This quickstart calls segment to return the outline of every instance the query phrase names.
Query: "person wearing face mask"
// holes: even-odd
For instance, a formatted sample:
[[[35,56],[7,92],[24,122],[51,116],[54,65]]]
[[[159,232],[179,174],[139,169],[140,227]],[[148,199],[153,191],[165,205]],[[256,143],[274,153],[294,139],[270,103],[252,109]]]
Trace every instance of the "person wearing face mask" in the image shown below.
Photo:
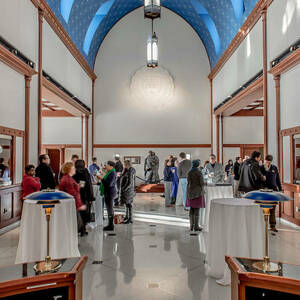
[[[224,183],[225,173],[222,164],[217,162],[216,160],[216,156],[213,154],[211,154],[209,159],[209,163],[207,164],[205,168],[205,172],[211,180],[213,184],[215,184]]]
[[[265,188],[270,189],[274,191],[282,191],[282,189],[280,177],[278,169],[274,164],[272,164],[273,159],[273,155],[266,155],[264,163],[264,165],[260,167],[263,174],[266,178],[266,180],[264,184]],[[272,206],[274,207],[270,210],[270,216],[269,221],[271,229],[273,232],[277,232],[276,225],[276,219],[275,212],[276,206]]]
[[[257,151],[254,151],[251,156],[251,158],[250,158],[243,162],[243,163],[240,168],[240,176],[238,188],[238,191],[245,193],[255,190],[258,190],[262,188],[266,179],[266,178],[261,171],[261,169],[259,165],[259,161],[261,160],[261,153]]]

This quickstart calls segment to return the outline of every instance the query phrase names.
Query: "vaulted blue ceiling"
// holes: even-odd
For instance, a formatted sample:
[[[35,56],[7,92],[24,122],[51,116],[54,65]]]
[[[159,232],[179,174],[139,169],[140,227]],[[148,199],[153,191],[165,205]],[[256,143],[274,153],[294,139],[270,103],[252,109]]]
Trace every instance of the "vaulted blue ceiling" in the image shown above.
[[[93,69],[98,50],[106,35],[117,22],[128,13],[143,5],[144,0],[47,0],[49,5],[72,39],[75,44],[90,65]],[[162,5],[180,16],[190,24],[197,33],[205,46],[212,69],[230,43],[258,0],[161,0]]]

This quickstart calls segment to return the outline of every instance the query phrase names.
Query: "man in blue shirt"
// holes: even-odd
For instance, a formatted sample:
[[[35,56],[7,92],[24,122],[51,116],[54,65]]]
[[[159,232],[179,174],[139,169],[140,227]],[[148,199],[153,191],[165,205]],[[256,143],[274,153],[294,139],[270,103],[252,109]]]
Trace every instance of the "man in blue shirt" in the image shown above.
[[[91,175],[91,179],[93,183],[94,182],[96,181],[96,177],[95,175],[100,171],[100,167],[97,164],[97,159],[98,158],[94,157],[92,159],[92,163],[93,164],[89,165],[88,169]]]
[[[266,181],[264,183],[265,187],[274,191],[282,191],[282,189],[278,168],[274,165],[272,163],[273,159],[273,155],[266,155],[264,164],[265,165],[261,166],[261,170],[264,176],[266,177]],[[272,206],[274,207],[270,210],[270,225],[271,229],[273,232],[277,232],[276,226],[276,222],[275,211],[276,206]]]

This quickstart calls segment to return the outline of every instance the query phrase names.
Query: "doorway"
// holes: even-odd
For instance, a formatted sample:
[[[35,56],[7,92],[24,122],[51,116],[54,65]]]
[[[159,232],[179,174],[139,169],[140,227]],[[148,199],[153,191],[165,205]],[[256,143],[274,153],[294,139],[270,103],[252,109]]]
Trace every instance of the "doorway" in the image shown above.
[[[47,149],[47,152],[49,156],[50,160],[50,164],[54,173],[55,173],[55,178],[56,182],[58,182],[58,178],[60,170],[61,160],[61,156],[60,149]]]

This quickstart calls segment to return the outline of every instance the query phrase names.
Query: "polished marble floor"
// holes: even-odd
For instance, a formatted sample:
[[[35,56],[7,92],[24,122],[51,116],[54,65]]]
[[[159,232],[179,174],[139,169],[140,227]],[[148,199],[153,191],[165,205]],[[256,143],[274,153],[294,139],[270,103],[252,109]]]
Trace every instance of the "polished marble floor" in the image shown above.
[[[204,267],[206,234],[202,233],[195,236],[189,236],[187,214],[182,207],[164,208],[164,199],[157,194],[139,194],[135,201],[135,221],[133,225],[116,225],[115,235],[103,234],[101,228],[92,230],[87,237],[80,238],[79,247],[81,254],[90,256],[84,274],[84,300],[112,299],[121,300],[150,299],[173,300],[182,299],[223,300],[230,300],[230,288],[218,285],[215,280],[206,276]],[[300,264],[300,229],[281,223],[279,232],[274,236],[270,234],[270,255],[272,259]],[[0,236],[0,266],[14,263],[18,238],[18,228]]]

